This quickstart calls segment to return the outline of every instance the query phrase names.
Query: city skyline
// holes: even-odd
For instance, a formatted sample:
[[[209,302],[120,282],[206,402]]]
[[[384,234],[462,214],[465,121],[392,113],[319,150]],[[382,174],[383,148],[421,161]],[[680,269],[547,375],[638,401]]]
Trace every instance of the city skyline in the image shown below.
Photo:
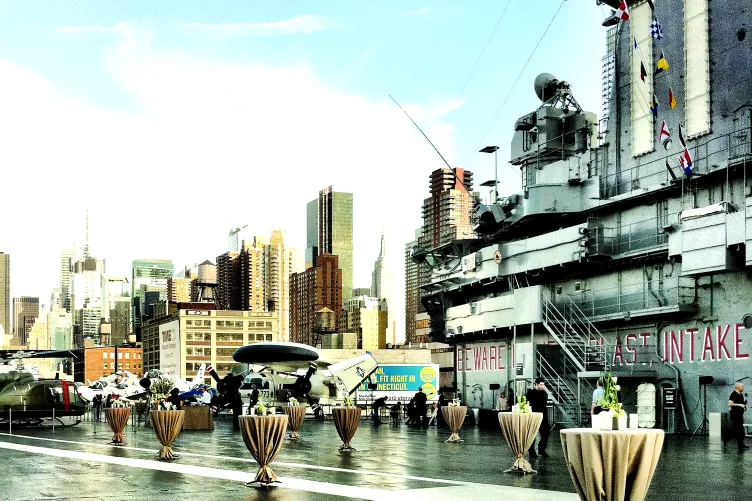
[[[210,14],[167,3],[157,16],[145,5],[134,3],[101,11],[51,8],[43,17],[23,4],[7,5],[0,21],[0,69],[5,77],[0,84],[0,129],[6,137],[0,163],[13,167],[11,179],[23,172],[35,172],[35,199],[31,204],[13,189],[0,198],[3,212],[30,205],[25,218],[0,218],[0,250],[12,256],[11,296],[47,296],[59,282],[60,252],[74,242],[84,242],[85,210],[90,209],[90,252],[108,260],[108,274],[130,277],[130,260],[144,256],[166,258],[181,266],[212,259],[226,250],[228,230],[238,222],[249,225],[252,234],[270,234],[272,229],[284,229],[292,248],[305,249],[306,205],[313,191],[329,185],[354,195],[354,287],[369,286],[373,261],[377,258],[382,220],[386,225],[389,259],[398,285],[404,283],[404,246],[419,225],[426,175],[446,165],[388,96],[393,95],[428,135],[451,165],[473,171],[479,183],[494,176],[490,156],[477,153],[479,142],[501,146],[500,180],[510,194],[519,190],[520,174],[504,164],[513,129],[509,124],[537,102],[529,83],[544,70],[570,82],[585,109],[600,110],[600,76],[605,37],[597,29],[572,39],[567,31],[572,22],[601,22],[603,13],[589,5],[565,3],[534,58],[526,65],[527,53],[506,50],[521,34],[542,33],[558,6],[542,1],[536,10],[511,1],[487,50],[483,47],[506,5],[489,2],[474,9],[444,3],[429,9],[417,2],[387,2],[361,9],[345,3],[311,7],[302,5],[264,6],[250,12],[220,1]],[[468,42],[460,47],[445,36],[448,28]],[[568,61],[574,53],[581,59],[576,72]],[[405,46],[405,40],[421,39],[419,46]],[[403,299],[389,310],[404,312]],[[61,221],[48,219],[63,209]],[[517,98],[503,105],[511,90]],[[476,72],[472,65],[484,49]],[[249,198],[242,187],[253,187]]]

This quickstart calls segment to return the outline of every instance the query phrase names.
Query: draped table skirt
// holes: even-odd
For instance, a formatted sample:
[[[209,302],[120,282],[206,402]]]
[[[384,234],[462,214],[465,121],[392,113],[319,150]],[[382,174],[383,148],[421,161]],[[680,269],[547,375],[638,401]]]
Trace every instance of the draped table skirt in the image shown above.
[[[254,480],[245,485],[256,483],[268,484],[278,481],[276,475],[269,466],[276,458],[282,446],[284,435],[288,422],[288,415],[249,416],[240,416],[239,420],[243,441],[253,457],[259,465],[259,469]]]
[[[343,443],[338,450],[343,451],[352,451],[356,450],[351,445],[351,441],[359,425],[361,414],[360,408],[354,407],[333,407],[332,414],[337,431]]]
[[[646,495],[659,459],[664,439],[664,430],[650,429],[611,431],[580,428],[561,430],[560,435],[565,458],[575,488],[582,501],[643,501]]]
[[[283,407],[285,413],[288,417],[288,425],[291,431],[291,435],[287,438],[294,440],[300,438],[299,431],[304,421],[306,407],[301,405],[301,406],[295,405],[297,406],[291,406]]]
[[[113,433],[112,442],[117,445],[125,445],[123,433],[129,419],[131,411],[130,407],[122,407],[118,408],[106,408],[104,409],[107,422]]]
[[[161,460],[171,460],[179,458],[170,447],[180,434],[185,417],[185,411],[181,410],[153,410],[150,414],[154,433],[162,445],[157,457]]]
[[[467,406],[442,406],[441,409],[443,418],[449,427],[452,435],[444,442],[453,442],[451,443],[463,442],[458,433],[464,422],[467,411]]]
[[[517,471],[524,473],[538,473],[531,466],[529,462],[523,457],[534,441],[542,422],[543,417],[543,413],[515,413],[503,412],[499,414],[499,420],[503,435],[512,452],[515,456],[515,461],[511,469],[504,472]]]

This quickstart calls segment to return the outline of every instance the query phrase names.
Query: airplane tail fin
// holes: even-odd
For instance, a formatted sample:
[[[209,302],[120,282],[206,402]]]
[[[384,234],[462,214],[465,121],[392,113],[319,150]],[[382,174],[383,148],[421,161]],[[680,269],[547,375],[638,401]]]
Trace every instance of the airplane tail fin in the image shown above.
[[[201,383],[203,383],[204,375],[206,367],[206,363],[202,363],[198,371],[191,384],[193,385]]]
[[[348,395],[353,393],[360,385],[365,380],[377,369],[378,364],[371,354],[367,354],[351,359],[331,365],[328,368],[332,375],[340,379],[347,391]]]

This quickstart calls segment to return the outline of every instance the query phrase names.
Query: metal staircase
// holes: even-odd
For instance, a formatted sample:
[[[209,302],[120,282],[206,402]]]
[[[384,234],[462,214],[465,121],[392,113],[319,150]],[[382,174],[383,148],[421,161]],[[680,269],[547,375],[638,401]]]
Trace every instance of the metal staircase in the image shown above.
[[[610,369],[610,364],[607,359],[605,338],[581,311],[574,301],[567,297],[563,314],[549,299],[542,297],[543,321],[544,326],[580,372],[591,371],[603,372]]]
[[[581,426],[583,422],[589,418],[589,399],[584,402],[580,399],[581,392],[590,393],[593,386],[586,382],[586,388],[581,388],[584,381],[577,374],[583,372],[602,372],[610,370],[610,364],[607,358],[605,339],[574,302],[568,296],[564,305],[563,312],[545,297],[542,297],[543,313],[543,324],[565,354],[561,367],[557,371],[540,352],[536,354],[538,373],[546,379],[550,390],[549,395],[556,405],[558,413],[556,422]]]

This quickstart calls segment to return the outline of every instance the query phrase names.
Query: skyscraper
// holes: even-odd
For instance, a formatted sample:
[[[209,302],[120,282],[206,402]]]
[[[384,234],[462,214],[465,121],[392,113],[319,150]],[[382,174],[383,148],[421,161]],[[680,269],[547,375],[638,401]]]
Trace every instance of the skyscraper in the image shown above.
[[[167,300],[167,280],[172,277],[174,268],[171,260],[149,259],[139,259],[132,262],[132,293],[131,295],[133,303],[133,327],[137,340],[140,340],[141,333],[142,317],[146,314],[143,301],[144,292],[157,292],[162,293],[160,300]]]
[[[386,297],[384,293],[388,289],[390,285],[389,281],[392,279],[390,271],[386,265],[385,260],[386,256],[385,239],[383,228],[382,231],[380,249],[378,257],[374,264],[372,275],[372,280],[370,292],[373,297],[380,298]]]
[[[353,286],[353,193],[334,192],[331,186],[320,191],[317,199],[307,203],[307,235],[306,266],[310,267],[319,255],[330,254],[338,256],[339,260],[339,266],[342,271],[342,296],[343,300],[351,298]]]
[[[76,253],[75,247],[65,249],[61,252],[60,267],[60,302],[58,306],[66,311],[71,312],[71,284],[73,272],[73,265],[75,261]]]
[[[418,342],[415,338],[416,324],[416,315],[424,311],[424,309],[420,301],[419,286],[418,265],[412,259],[412,254],[413,248],[417,246],[422,233],[422,228],[415,230],[415,240],[407,244],[405,248],[405,337],[405,342]]]
[[[241,261],[239,252],[230,251],[216,257],[217,271],[217,301],[218,309],[225,310],[241,310],[241,301],[240,292],[241,282],[240,265]]]
[[[36,319],[39,317],[39,307],[40,305],[38,297],[29,297],[23,296],[14,298],[13,314],[14,322],[14,332],[16,340],[19,344],[27,344],[28,337]]]
[[[10,255],[2,252],[0,252],[0,326],[6,335],[12,335],[10,309]]]
[[[342,272],[338,265],[338,256],[325,254],[317,257],[315,266],[300,273],[292,274],[290,278],[290,341],[306,344],[313,345],[317,342],[314,331],[316,312],[324,308],[328,308],[335,312],[337,318],[342,310]]]
[[[430,197],[425,199],[423,205],[423,231],[419,243],[421,248],[430,249],[457,239],[476,238],[471,223],[471,217],[475,200],[478,199],[478,192],[472,192],[472,172],[459,168],[454,169],[442,168],[432,172],[430,176]]]

